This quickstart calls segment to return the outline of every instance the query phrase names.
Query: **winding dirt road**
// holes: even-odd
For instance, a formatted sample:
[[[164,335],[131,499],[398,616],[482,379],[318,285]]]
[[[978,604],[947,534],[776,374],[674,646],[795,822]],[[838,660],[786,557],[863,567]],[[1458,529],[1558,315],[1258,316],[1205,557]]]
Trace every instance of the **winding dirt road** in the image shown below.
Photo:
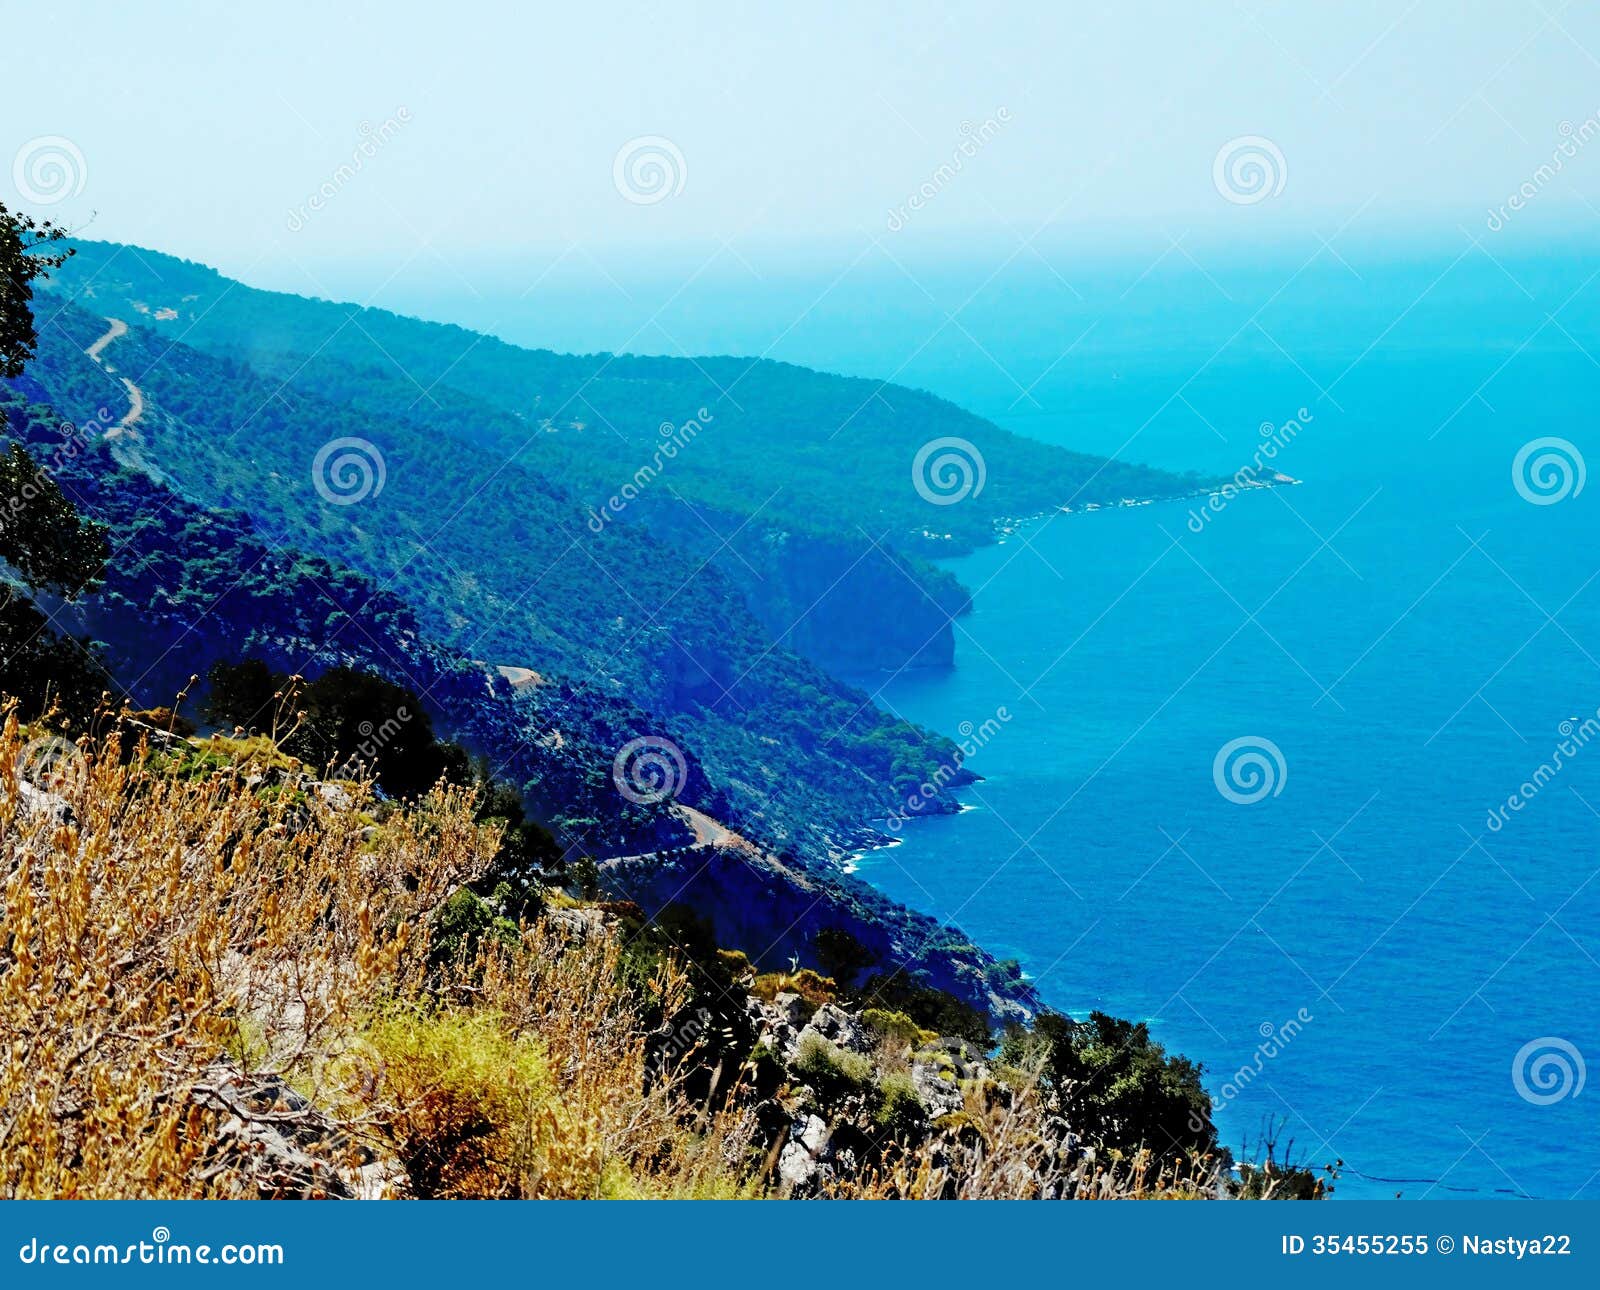
[[[143,394],[137,385],[126,377],[118,376],[128,395],[129,410],[115,427],[108,428],[106,438],[114,438],[134,428],[143,415],[145,407]],[[128,332],[127,324],[120,319],[108,318],[109,329],[86,349],[86,355],[110,375],[117,375],[116,369],[105,361],[102,355],[105,347]]]

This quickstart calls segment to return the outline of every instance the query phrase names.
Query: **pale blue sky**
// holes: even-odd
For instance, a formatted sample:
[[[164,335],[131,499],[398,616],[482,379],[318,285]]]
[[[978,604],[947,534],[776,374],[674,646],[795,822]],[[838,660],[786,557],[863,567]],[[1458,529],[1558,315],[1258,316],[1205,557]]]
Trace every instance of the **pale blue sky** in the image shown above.
[[[1563,121],[1577,127],[1600,111],[1600,9],[1553,0],[1355,0],[1334,4],[1193,3],[676,5],[206,4],[56,3],[30,33],[34,56],[8,60],[0,161],[44,135],[68,138],[84,159],[82,191],[39,211],[76,223],[96,211],[92,235],[156,246],[262,282],[359,284],[396,271],[475,279],[508,254],[530,257],[575,247],[605,264],[640,251],[667,259],[725,243],[756,257],[781,244],[869,245],[873,239],[911,254],[984,242],[1044,247],[1181,234],[1248,247],[1286,232],[1330,234],[1354,217],[1361,233],[1476,226],[1552,156]],[[1600,199],[1600,137],[1542,186],[1513,232],[1593,222]],[[1218,149],[1241,135],[1270,139],[1287,168],[1281,192],[1252,205],[1224,201],[1212,179]],[[682,190],[652,205],[625,201],[612,180],[617,149],[637,136],[664,136],[683,157]],[[375,128],[404,109],[409,119],[297,229],[291,216],[352,155],[363,122]],[[1007,118],[897,231],[890,218],[984,121]],[[10,164],[0,170],[4,200],[24,206]]]

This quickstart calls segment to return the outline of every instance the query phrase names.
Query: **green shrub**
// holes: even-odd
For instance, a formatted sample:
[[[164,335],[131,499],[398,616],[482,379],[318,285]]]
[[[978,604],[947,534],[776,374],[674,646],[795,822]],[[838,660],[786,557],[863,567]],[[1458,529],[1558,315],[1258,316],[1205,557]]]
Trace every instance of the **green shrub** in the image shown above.
[[[1040,1013],[1031,1032],[1014,1026],[1001,1041],[1000,1060],[1004,1066],[1041,1070],[1042,1090],[1050,1107],[1091,1140],[1125,1152],[1144,1145],[1165,1161],[1189,1153],[1215,1150],[1216,1134],[1210,1118],[1211,1102],[1201,1083],[1202,1067],[1186,1058],[1170,1054],[1150,1037],[1147,1025],[1123,1020],[1095,1011],[1083,1022],[1051,1012]]]
[[[897,1048],[906,1047],[915,1047],[924,1041],[925,1031],[902,1011],[879,1008],[869,1008],[861,1014],[861,1022],[885,1042]]]
[[[375,1021],[365,1036],[379,1061],[384,1095],[395,1110],[388,1125],[414,1193],[421,1198],[464,1196],[515,1198],[525,1193],[536,1162],[535,1117],[557,1090],[535,1041],[510,1034],[500,1018],[491,1014],[403,1010]]]
[[[484,936],[489,935],[509,948],[518,942],[518,926],[498,913],[494,904],[485,901],[468,888],[460,888],[435,913],[431,953],[435,962],[465,962],[475,955]],[[509,897],[509,891],[503,884],[492,899],[499,904]]]
[[[897,1140],[906,1140],[922,1129],[926,1119],[925,1110],[909,1077],[902,1074],[892,1074],[884,1076],[878,1085],[879,1105],[873,1118],[878,1129]]]
[[[992,1044],[988,1020],[982,1012],[952,995],[935,988],[913,984],[902,976],[879,975],[870,979],[860,992],[862,998],[875,1000],[880,1006],[902,1012],[920,1026],[941,1035],[963,1038],[986,1050]]]
[[[844,1051],[812,1032],[802,1039],[790,1069],[797,1078],[814,1090],[820,1100],[826,1105],[835,1103],[852,1094],[861,1092],[870,1087],[873,1073],[871,1063],[865,1056]]]

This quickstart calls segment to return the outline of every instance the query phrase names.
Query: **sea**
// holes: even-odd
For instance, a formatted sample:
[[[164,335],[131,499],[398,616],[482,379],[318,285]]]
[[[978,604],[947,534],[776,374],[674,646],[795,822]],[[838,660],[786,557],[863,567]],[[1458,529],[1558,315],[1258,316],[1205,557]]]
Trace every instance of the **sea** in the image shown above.
[[[862,857],[860,876],[1021,965],[1050,1006],[1080,1017],[1095,1009],[1146,1022],[1158,1042],[1203,1063],[1224,1142],[1247,1158],[1265,1144],[1311,1167],[1338,1162],[1337,1197],[1600,1197],[1600,1086],[1585,1087],[1600,1035],[1600,477],[1600,264],[1581,241],[1502,240],[1483,224],[1387,235],[1357,229],[1251,247],[1248,238],[1158,240],[1105,252],[1062,241],[1044,249],[1013,233],[918,255],[881,233],[848,247],[761,256],[727,244],[697,268],[604,264],[571,255],[468,291],[448,278],[394,281],[378,303],[562,350],[755,354],[930,389],[1021,435],[1176,470],[1292,476],[1296,484],[1205,498],[1050,515],[948,566],[973,593],[973,613],[957,622],[953,668],[851,677],[889,710],[975,745],[961,814],[906,824],[897,844]]]

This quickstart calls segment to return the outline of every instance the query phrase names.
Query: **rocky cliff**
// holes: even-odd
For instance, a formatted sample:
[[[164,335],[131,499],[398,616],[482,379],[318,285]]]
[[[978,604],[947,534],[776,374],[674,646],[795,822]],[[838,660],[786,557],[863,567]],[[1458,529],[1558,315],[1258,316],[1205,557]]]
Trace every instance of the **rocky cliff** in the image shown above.
[[[968,593],[950,575],[896,549],[864,527],[848,535],[820,535],[770,526],[665,498],[643,509],[651,529],[697,560],[709,560],[740,592],[763,627],[781,644],[835,674],[855,674],[908,667],[949,667],[954,657],[953,620],[971,610]]]

